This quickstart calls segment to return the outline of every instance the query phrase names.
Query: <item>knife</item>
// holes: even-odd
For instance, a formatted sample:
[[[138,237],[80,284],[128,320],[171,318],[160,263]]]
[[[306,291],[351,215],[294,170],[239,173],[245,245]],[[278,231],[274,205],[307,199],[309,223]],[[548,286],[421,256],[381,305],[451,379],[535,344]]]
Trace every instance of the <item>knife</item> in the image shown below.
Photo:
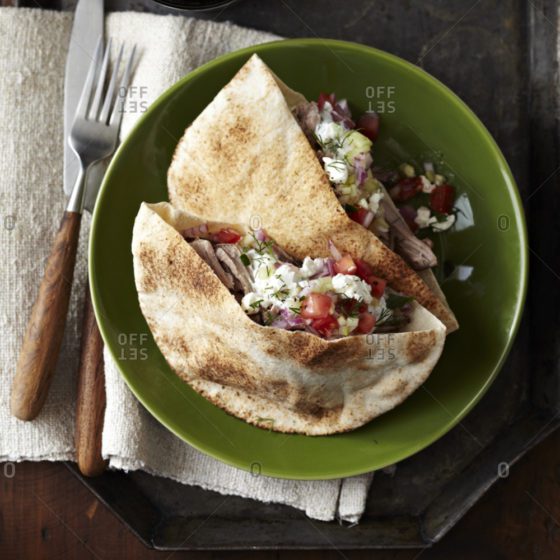
[[[107,465],[101,454],[101,440],[106,400],[103,355],[103,343],[94,315],[88,282],[85,296],[76,406],[75,440],[76,460],[80,471],[87,476],[95,476],[101,474]],[[68,138],[77,105],[89,65],[94,53],[99,37],[103,40],[104,24],[104,0],[79,0],[76,7],[67,60],[65,78],[64,119],[65,139]],[[100,162],[90,170],[87,179],[84,208],[92,213],[100,185],[107,166],[105,162]],[[78,161],[68,142],[64,144],[64,191],[69,194],[75,181],[79,166]]]

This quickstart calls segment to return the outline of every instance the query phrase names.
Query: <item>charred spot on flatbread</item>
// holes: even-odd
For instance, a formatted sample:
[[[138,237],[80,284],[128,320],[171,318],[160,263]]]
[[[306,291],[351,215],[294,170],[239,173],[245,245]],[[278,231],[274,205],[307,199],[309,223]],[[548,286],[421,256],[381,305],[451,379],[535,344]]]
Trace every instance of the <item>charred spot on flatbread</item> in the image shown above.
[[[406,350],[406,354],[411,363],[417,363],[423,360],[429,350],[435,343],[435,333],[428,331],[420,332],[410,333],[410,337],[408,339]]]

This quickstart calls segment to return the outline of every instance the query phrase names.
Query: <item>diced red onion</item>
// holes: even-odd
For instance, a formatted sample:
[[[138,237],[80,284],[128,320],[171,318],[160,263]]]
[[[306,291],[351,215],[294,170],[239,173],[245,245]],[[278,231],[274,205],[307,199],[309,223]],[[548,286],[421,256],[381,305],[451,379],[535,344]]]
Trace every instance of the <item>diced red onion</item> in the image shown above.
[[[423,166],[425,171],[425,173],[434,173],[434,166],[432,162],[424,162]]]
[[[306,324],[305,326],[305,330],[319,337],[321,337],[321,335],[319,333],[319,332],[309,325]]]
[[[279,316],[274,319],[274,321],[269,325],[276,328],[287,329],[288,329],[289,325],[287,321],[283,318],[283,317]]]
[[[279,316],[275,318],[271,325],[271,326],[288,330],[292,330],[305,329],[306,325],[302,317],[293,313],[286,309],[282,309]]]
[[[334,103],[331,113],[334,121],[342,124],[345,128],[350,129],[355,129],[355,123],[353,122],[351,113],[346,99],[343,99]]]
[[[324,277],[331,276],[331,270],[333,270],[333,260],[329,258],[325,259],[323,259],[323,263],[320,270],[315,274],[310,278],[312,279],[316,279]],[[329,269],[329,265],[330,263],[330,267]]]
[[[368,228],[371,224],[374,218],[374,215],[372,211],[368,211],[365,215],[363,219],[363,223],[362,225],[366,228]]]
[[[354,167],[357,181],[359,186],[363,185],[367,178],[367,174],[368,170],[372,163],[372,159],[370,153],[362,153],[354,158]]]
[[[334,260],[329,258],[326,262],[328,272],[328,276],[333,276],[337,273],[336,272],[334,269]]]
[[[386,185],[391,185],[397,182],[400,178],[398,172],[391,170],[386,170],[379,168],[373,168],[372,171],[374,177],[381,182]]]
[[[335,260],[335,261],[339,261],[342,257],[341,253],[338,250],[332,241],[333,240],[329,240],[328,242],[328,246],[331,253],[331,254]]]
[[[183,237],[189,238],[198,237],[202,237],[207,236],[208,232],[208,225],[205,223],[183,230],[182,233]]]
[[[415,208],[409,205],[404,205],[399,208],[399,210],[401,214],[407,223],[414,223],[414,219],[416,218],[417,212]]]
[[[255,231],[255,238],[260,242],[264,242],[266,239],[266,234],[264,230],[262,229],[258,229],[256,230]]]
[[[305,322],[301,316],[294,313],[287,309],[282,309],[281,314],[282,318],[292,327],[303,327],[305,324]]]
[[[362,168],[355,168],[356,170],[356,178],[359,186],[363,185],[367,178],[367,170]]]
[[[340,112],[346,116],[351,117],[351,113],[349,108],[347,99],[343,99],[337,102],[338,107],[340,110]]]
[[[412,311],[412,306],[410,303],[406,303],[401,307],[401,311],[406,315],[410,314]]]

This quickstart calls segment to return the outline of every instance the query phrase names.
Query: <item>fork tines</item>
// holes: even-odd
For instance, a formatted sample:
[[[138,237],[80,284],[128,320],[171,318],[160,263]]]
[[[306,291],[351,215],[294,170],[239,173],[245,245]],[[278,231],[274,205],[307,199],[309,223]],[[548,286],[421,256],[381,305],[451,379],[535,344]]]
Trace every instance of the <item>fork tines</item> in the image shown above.
[[[76,113],[76,117],[118,127],[122,118],[124,102],[126,97],[135,53],[136,45],[132,48],[118,87],[117,82],[124,51],[124,44],[120,46],[117,56],[111,70],[110,63],[112,40],[110,39],[105,49],[101,36],[98,41],[94,56],[89,68]],[[110,77],[107,87],[105,87],[108,77]]]

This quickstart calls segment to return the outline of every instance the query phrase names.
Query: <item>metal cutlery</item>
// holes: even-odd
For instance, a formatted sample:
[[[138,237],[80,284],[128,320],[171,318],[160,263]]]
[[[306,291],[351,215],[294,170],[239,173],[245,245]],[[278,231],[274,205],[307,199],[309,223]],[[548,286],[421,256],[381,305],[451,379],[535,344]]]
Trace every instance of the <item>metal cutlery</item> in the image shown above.
[[[81,217],[84,207],[87,174],[93,164],[111,155],[116,148],[125,98],[134,56],[133,48],[118,85],[119,68],[123,59],[123,47],[120,49],[113,69],[109,70],[110,43],[105,51],[100,37],[93,60],[90,65],[71,130],[69,142],[80,162],[80,169],[59,229],[53,243],[44,274],[23,341],[12,386],[11,413],[22,420],[32,420],[38,415],[45,401],[60,350],[68,307],[76,255]],[[105,90],[106,79],[109,83]]]

